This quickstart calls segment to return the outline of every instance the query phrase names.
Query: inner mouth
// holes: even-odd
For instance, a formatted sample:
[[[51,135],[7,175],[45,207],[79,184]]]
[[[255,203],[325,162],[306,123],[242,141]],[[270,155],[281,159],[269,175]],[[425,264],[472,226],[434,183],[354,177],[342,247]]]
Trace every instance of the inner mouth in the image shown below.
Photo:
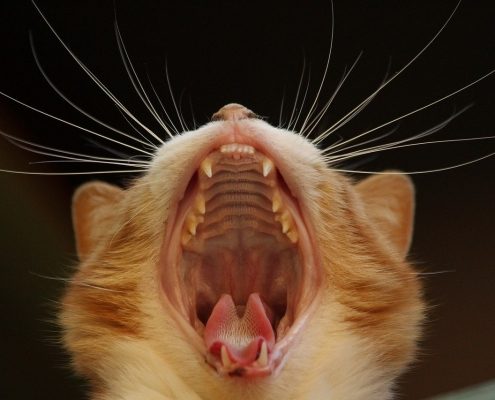
[[[207,362],[220,373],[239,376],[262,376],[270,374],[282,362],[290,336],[288,333],[310,302],[310,289],[316,283],[308,235],[297,201],[291,194],[274,161],[250,145],[232,143],[223,145],[206,156],[202,161],[192,177],[176,211],[174,226],[168,238],[167,267],[163,279],[163,285],[168,298],[204,342]]]

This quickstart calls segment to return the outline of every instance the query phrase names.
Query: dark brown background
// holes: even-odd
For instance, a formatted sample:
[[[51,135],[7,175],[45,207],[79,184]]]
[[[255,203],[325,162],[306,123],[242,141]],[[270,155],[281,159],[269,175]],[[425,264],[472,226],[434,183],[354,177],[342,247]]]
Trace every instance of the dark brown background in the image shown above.
[[[148,1],[118,1],[117,5],[120,27],[140,76],[145,77],[145,64],[168,109],[172,110],[163,82],[166,58],[177,98],[182,92],[185,118],[192,121],[188,106],[191,101],[198,123],[206,122],[211,113],[227,102],[239,101],[276,124],[284,89],[286,104],[292,104],[304,57],[311,71],[310,94],[315,95],[328,51],[331,24],[329,1],[308,2]],[[411,257],[424,272],[451,271],[424,277],[427,298],[432,307],[419,361],[398,383],[403,399],[418,399],[495,378],[495,209],[495,158],[451,171],[413,177],[417,187],[417,223]],[[0,399],[83,399],[83,383],[74,378],[57,343],[58,329],[52,322],[64,281],[44,277],[67,277],[76,260],[70,224],[70,196],[76,186],[91,177],[35,177],[0,174],[0,229],[1,233],[0,308]],[[336,0],[335,48],[329,73],[321,99],[328,99],[344,70],[363,49],[362,60],[328,113],[322,128],[337,119],[380,84],[391,58],[391,72],[399,69],[431,38],[455,6],[456,1],[417,2]],[[495,7],[491,1],[465,1],[441,37],[408,71],[381,94],[366,111],[339,132],[344,137],[349,137],[444,95],[478,78],[495,67]],[[76,102],[107,122],[128,129],[117,111],[74,64],[48,30],[28,0],[13,0],[0,2],[0,90],[84,126],[97,128],[56,97],[37,70],[29,49],[28,30],[32,30],[39,56],[52,79]],[[113,34],[113,1],[39,1],[39,6],[73,50],[147,124],[164,136],[139,104],[120,62]],[[395,137],[406,137],[435,125],[469,103],[475,105],[434,137],[438,139],[493,135],[495,131],[493,92],[495,80],[495,76],[425,112],[402,121]],[[0,129],[48,145],[56,145],[70,150],[100,153],[104,152],[84,138],[80,132],[44,118],[0,97]],[[495,151],[495,141],[424,147],[385,153],[363,165],[362,169],[398,168],[411,171],[452,165]],[[60,172],[85,168],[66,164],[29,165],[40,158],[0,140],[0,168]],[[100,176],[123,185],[127,176]]]

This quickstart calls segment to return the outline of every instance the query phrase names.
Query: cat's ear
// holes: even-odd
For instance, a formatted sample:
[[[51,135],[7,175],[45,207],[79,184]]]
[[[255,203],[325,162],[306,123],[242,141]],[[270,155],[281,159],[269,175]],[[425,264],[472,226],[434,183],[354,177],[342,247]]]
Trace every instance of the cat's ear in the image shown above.
[[[414,207],[415,203],[414,198],[414,187],[410,178],[394,171],[392,174],[375,175],[361,181],[355,186],[363,202],[366,214],[389,242],[394,246],[400,255],[405,258],[409,249],[412,238],[413,229]]]
[[[85,184],[79,187],[73,196],[72,209],[72,216],[76,240],[76,245],[78,254],[80,261],[84,261],[89,254],[93,251],[103,234],[108,231],[117,214],[117,206],[123,195],[123,190],[115,186],[99,181],[93,181]]]

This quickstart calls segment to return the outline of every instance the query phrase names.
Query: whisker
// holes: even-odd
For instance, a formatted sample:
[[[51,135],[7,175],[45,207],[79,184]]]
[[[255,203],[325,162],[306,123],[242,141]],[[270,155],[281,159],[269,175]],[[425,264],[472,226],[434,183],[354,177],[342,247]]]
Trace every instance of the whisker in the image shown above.
[[[184,122],[177,106],[173,92],[168,69],[168,64],[166,61],[165,66],[165,70],[166,80],[171,99],[176,113],[177,113],[178,119],[183,132],[187,130]]]
[[[153,137],[157,136],[147,127],[136,118],[116,97],[91,71],[72,51],[65,43],[52,26],[41,10],[36,4],[35,0],[30,0],[52,33],[63,47],[68,53],[71,57],[86,74],[98,87],[102,92],[114,102],[114,104],[127,114],[130,118],[149,134]]]
[[[304,79],[306,67],[306,60],[304,56],[303,59],[303,64],[297,89],[295,98],[291,113],[287,127],[290,129],[293,122],[299,99],[301,91],[302,84]]]
[[[290,127],[290,124],[288,128],[296,131],[298,130],[296,128],[302,115],[303,110],[305,106],[308,93],[309,93],[309,89],[311,81],[311,72],[312,71],[308,70],[308,76],[305,90],[304,95],[301,101],[301,104],[298,111],[297,116],[293,124],[293,128]]]
[[[495,73],[495,69],[483,75],[477,79],[462,87],[444,96],[414,110],[410,112],[401,115],[391,120],[376,127],[366,131],[358,135],[353,137],[342,143],[339,146],[352,142],[366,135],[384,127],[408,117],[417,113],[433,106],[448,99],[465,90],[485,79],[494,73]]]
[[[316,115],[313,121],[309,122],[307,127],[308,131],[306,132],[301,132],[307,139],[312,133],[326,113],[328,109],[331,105],[345,82],[354,69],[357,64],[363,53],[362,51],[361,51],[354,62],[350,68],[348,72],[344,71],[344,73],[334,92],[328,101],[325,105]]]
[[[280,104],[279,113],[278,124],[278,128],[282,128],[284,125],[282,122],[284,109],[286,92],[286,88],[284,88],[282,98]]]
[[[37,148],[51,151],[56,152],[70,156],[74,156],[81,157],[87,159],[99,160],[110,161],[123,161],[126,159],[120,158],[116,158],[102,157],[85,154],[81,153],[73,152],[68,151],[41,145],[30,141],[24,140],[8,134],[0,130],[0,135],[4,136],[9,142],[18,147],[21,147],[17,142],[23,143]],[[134,161],[145,164],[150,164],[146,161]],[[55,154],[49,154],[56,157],[61,155]]]
[[[340,157],[329,157],[326,161],[333,162],[339,162],[348,159],[363,155],[379,152],[417,146],[436,144],[454,143],[458,142],[479,141],[484,140],[495,139],[495,136],[485,136],[487,137],[464,138],[433,141],[419,142],[415,143],[401,144],[394,146],[372,149],[371,150],[367,149],[361,152],[355,152],[348,155],[347,154]]]
[[[345,115],[322,134],[323,135],[327,136],[336,130],[336,126],[342,127],[343,126],[342,122],[358,109],[365,103],[370,101],[373,98],[386,87],[406,70],[408,69],[410,65],[414,63],[432,44],[443,31],[453,17],[457,10],[462,0],[459,0],[454,9],[451,13],[447,19],[429,42],[408,62],[404,66],[381,85],[370,95],[349,112]]]
[[[77,175],[85,175],[108,174],[119,174],[140,173],[144,171],[135,169],[129,170],[105,170],[87,171],[65,172],[38,172],[24,171],[4,169],[0,169],[0,172],[11,173],[11,174],[30,175],[62,176]]]
[[[393,146],[397,144],[405,143],[431,135],[437,132],[445,127],[454,119],[471,107],[470,104],[459,111],[455,113],[445,120],[434,126],[418,134],[412,136],[408,138],[368,148],[369,149],[373,149]],[[331,145],[326,149],[321,152],[326,153],[330,155],[335,154],[348,150],[353,147],[358,147],[364,145],[368,141],[350,146],[342,147],[344,148],[338,149],[338,148],[346,143],[352,142],[352,140],[349,140],[336,144]],[[368,150],[366,149],[361,149],[359,151]]]
[[[48,113],[40,109],[23,102],[5,93],[0,91],[0,95],[1,95],[16,103],[21,105],[31,110],[50,118],[88,133],[102,138],[128,148],[132,149],[149,156],[153,156],[153,153],[151,153],[142,149],[108,137],[89,129],[63,119],[56,116]]]
[[[119,52],[130,81],[133,87],[141,100],[150,113],[169,136],[171,139],[173,136],[168,127],[160,117],[149,98],[134,68],[132,61],[129,56],[119,28],[116,15],[115,17],[114,26],[115,34]],[[161,143],[164,143],[157,135],[153,134],[153,137]]]
[[[330,0],[331,8],[331,33],[329,53],[327,58],[325,67],[323,75],[317,92],[314,100],[304,121],[301,127],[300,131],[303,132],[305,131],[306,125],[314,112],[316,107],[317,102],[321,93],[322,89],[326,79],[332,54],[334,37],[335,23],[334,7],[333,0]]]
[[[30,32],[29,36],[32,54],[38,69],[42,75],[45,80],[56,93],[66,102],[82,114],[89,118],[100,125],[112,131],[144,145],[148,146],[152,143],[142,141],[118,129],[113,127],[106,123],[98,119],[87,112],[70,100],[51,80],[46,72],[43,68],[39,59],[36,51],[32,34]],[[152,145],[153,149],[156,149],[156,145]]]
[[[104,164],[120,166],[124,166],[133,167],[140,169],[146,170],[147,168],[148,167],[138,164],[125,163],[102,161],[82,159],[72,159],[70,160],[49,160],[30,162],[29,165],[40,164],[63,163],[85,163]]]
[[[146,70],[146,74],[148,82],[152,90],[155,97],[159,103],[161,108],[164,113],[165,116],[173,131],[172,133],[178,134],[179,132],[172,119],[166,109],[151,80],[148,70]]]
[[[481,157],[474,159],[461,163],[441,168],[433,169],[429,170],[409,171],[401,171],[403,172],[395,171],[365,171],[361,170],[341,169],[332,169],[337,172],[351,173],[360,174],[368,174],[385,175],[389,174],[394,175],[413,175],[433,173],[446,171],[458,168],[472,164],[483,160],[493,156],[495,152],[492,152]]]

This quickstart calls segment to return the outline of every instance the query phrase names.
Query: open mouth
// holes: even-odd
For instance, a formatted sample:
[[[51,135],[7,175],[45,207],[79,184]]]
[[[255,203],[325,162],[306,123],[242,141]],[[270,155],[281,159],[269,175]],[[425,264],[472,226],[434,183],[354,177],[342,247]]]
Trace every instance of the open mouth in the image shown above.
[[[282,365],[291,344],[303,326],[318,292],[318,273],[315,263],[315,249],[298,201],[292,194],[277,166],[275,161],[251,145],[228,143],[216,148],[200,161],[191,178],[183,196],[172,213],[165,243],[166,258],[163,270],[162,283],[167,298],[177,312],[183,326],[199,340],[207,362],[222,375],[253,377],[270,375]]]

